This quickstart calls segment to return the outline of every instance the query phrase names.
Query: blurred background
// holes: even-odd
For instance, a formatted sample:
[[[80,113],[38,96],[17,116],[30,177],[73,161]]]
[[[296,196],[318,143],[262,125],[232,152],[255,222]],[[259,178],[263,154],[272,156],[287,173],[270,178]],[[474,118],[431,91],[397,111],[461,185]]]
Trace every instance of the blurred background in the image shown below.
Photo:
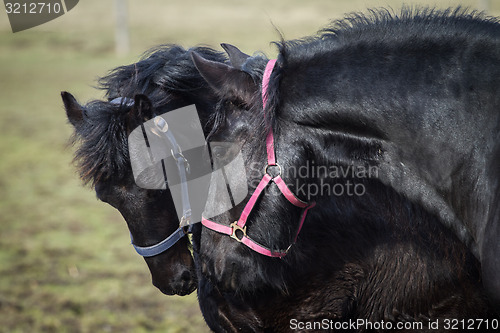
[[[366,12],[367,8],[388,7],[398,10],[403,3],[391,0],[272,0],[221,0],[205,1],[183,0],[84,0],[65,15],[43,25],[13,34],[4,7],[0,4],[0,332],[208,332],[199,309],[195,294],[184,297],[162,295],[151,283],[149,271],[143,259],[136,254],[131,246],[127,227],[120,214],[110,206],[97,200],[92,189],[83,187],[71,162],[73,150],[67,143],[73,129],[68,125],[59,92],[65,90],[74,94],[81,103],[104,97],[102,91],[95,89],[96,79],[115,67],[137,61],[143,52],[158,44],[176,43],[186,47],[203,44],[219,49],[221,42],[234,44],[248,54],[263,50],[270,58],[276,55],[276,49],[269,43],[279,39],[275,26],[289,39],[311,35],[332,20],[354,11]],[[445,7],[461,5],[473,9],[485,9],[489,15],[500,15],[500,0],[436,1],[418,0],[406,4]],[[117,5],[121,1],[126,9],[125,29],[116,38]]]

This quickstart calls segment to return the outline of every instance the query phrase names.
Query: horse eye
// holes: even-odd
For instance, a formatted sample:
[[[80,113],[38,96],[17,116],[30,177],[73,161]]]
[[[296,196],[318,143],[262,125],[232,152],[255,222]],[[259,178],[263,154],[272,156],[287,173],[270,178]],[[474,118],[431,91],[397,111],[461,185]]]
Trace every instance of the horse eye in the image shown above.
[[[235,108],[236,106],[235,102],[231,100],[227,100],[224,102],[224,106],[227,108]]]
[[[227,151],[227,147],[221,146],[215,146],[213,147],[212,148],[212,154],[215,158],[220,159],[224,157]]]
[[[104,182],[98,182],[94,187],[96,194],[97,199],[101,201],[109,204],[110,202],[109,203],[111,196],[111,187],[108,183]]]
[[[95,186],[95,190],[97,199],[103,202],[108,202],[108,194],[107,196],[108,191],[104,190],[105,189],[101,186]],[[98,183],[97,185],[99,185]]]
[[[241,109],[246,107],[246,105],[243,101],[239,100],[227,100],[224,102],[224,106],[229,109]]]

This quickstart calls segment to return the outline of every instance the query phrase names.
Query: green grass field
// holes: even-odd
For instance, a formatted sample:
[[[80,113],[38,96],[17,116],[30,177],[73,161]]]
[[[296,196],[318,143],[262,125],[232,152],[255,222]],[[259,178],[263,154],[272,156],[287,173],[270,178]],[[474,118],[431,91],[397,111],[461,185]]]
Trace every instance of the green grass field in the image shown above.
[[[96,200],[93,190],[82,186],[71,162],[73,148],[66,145],[72,128],[67,124],[59,93],[63,90],[71,91],[81,102],[102,97],[102,92],[93,88],[98,77],[115,67],[136,61],[142,53],[152,46],[163,43],[176,43],[186,46],[201,44],[217,47],[220,42],[233,43],[249,54],[260,49],[272,57],[276,51],[269,43],[279,38],[274,26],[278,27],[287,39],[310,35],[333,19],[342,17],[345,13],[383,6],[401,7],[398,1],[353,0],[277,1],[256,0],[176,1],[129,1],[129,14],[131,49],[129,56],[119,57],[114,55],[114,28],[113,1],[85,0],[64,16],[36,28],[13,34],[1,5],[0,18],[0,332],[199,332],[208,331],[199,311],[195,294],[185,297],[164,296],[152,285],[146,263],[132,250],[126,226],[119,213],[109,206]],[[474,8],[479,1],[438,1],[440,7],[460,4]],[[500,5],[497,1],[491,1],[490,14],[500,15]],[[414,4],[433,5],[436,1],[419,1]]]

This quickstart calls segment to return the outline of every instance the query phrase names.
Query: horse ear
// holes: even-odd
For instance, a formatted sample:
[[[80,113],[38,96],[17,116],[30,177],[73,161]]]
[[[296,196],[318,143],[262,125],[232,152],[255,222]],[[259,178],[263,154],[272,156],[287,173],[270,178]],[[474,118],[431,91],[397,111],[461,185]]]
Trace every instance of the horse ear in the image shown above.
[[[195,52],[192,52],[191,55],[194,63],[199,72],[209,85],[218,95],[233,98],[238,98],[244,101],[250,101],[253,93],[256,86],[249,74],[241,70],[223,63],[207,60]]]
[[[68,119],[74,127],[78,127],[82,123],[83,119],[83,109],[76,100],[73,95],[68,92],[64,91],[60,93],[64,104],[64,105]]]
[[[151,100],[145,95],[141,94],[137,94],[134,98],[134,106],[131,111],[136,117],[136,120],[142,123],[153,118],[154,109]]]
[[[236,68],[241,68],[245,62],[250,56],[246,54],[241,51],[235,46],[231,45],[232,44],[221,43],[221,45],[228,55],[232,66]]]

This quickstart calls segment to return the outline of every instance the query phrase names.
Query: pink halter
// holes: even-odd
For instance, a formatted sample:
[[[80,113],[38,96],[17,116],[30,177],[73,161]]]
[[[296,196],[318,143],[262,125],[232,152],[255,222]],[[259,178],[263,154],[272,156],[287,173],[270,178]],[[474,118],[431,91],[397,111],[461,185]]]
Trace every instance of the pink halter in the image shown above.
[[[271,127],[268,133],[266,140],[267,158],[268,159],[264,175],[257,187],[244,208],[240,218],[229,226],[224,225],[202,218],[202,225],[210,229],[228,235],[255,251],[261,254],[271,257],[277,257],[281,258],[285,256],[290,248],[296,241],[305,220],[308,210],[314,207],[315,203],[307,203],[301,200],[294,195],[281,177],[281,166],[276,163],[273,132]],[[298,229],[293,243],[285,250],[273,251],[267,248],[253,240],[246,235],[246,223],[247,219],[259,197],[263,191],[271,182],[275,183],[281,192],[290,203],[296,206],[304,209],[301,215]],[[267,63],[263,77],[262,86],[263,107],[265,111],[268,97],[268,88],[270,77],[276,62],[276,58]],[[279,171],[278,175],[274,177],[268,173],[269,167],[277,167]]]

